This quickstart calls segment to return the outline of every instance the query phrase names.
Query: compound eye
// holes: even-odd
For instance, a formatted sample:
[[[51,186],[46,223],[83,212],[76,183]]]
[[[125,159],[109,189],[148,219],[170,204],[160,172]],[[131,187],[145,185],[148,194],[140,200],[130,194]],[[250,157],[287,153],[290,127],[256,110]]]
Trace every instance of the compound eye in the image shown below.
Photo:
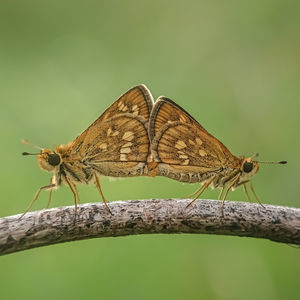
[[[248,162],[246,161],[243,166],[243,171],[247,173],[251,172],[253,169],[253,164],[252,162]]]
[[[53,166],[56,166],[60,164],[60,156],[58,154],[54,153],[55,154],[49,154],[48,157],[48,163]]]

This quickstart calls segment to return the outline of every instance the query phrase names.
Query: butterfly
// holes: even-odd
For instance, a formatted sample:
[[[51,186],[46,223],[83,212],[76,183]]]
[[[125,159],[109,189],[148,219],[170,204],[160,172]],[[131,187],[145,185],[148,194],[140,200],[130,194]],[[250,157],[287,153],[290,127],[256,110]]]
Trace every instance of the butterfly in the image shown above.
[[[151,153],[153,161],[149,175],[154,176],[163,176],[183,182],[192,183],[202,183],[202,187],[194,193],[195,197],[187,206],[191,205],[204,191],[208,187],[221,189],[218,199],[221,199],[224,191],[221,208],[223,213],[224,202],[230,189],[234,190],[239,186],[243,186],[248,199],[250,199],[246,185],[250,180],[259,170],[259,162],[253,159],[253,157],[246,158],[242,156],[235,156],[217,139],[213,136],[204,128],[188,113],[173,101],[165,97],[159,97],[152,110],[149,123],[149,136],[151,143]],[[257,201],[262,205],[257,196],[251,183],[250,187]],[[286,160],[277,163],[285,164]]]
[[[52,150],[35,146],[40,149],[40,153],[35,154],[33,153],[23,152],[23,155],[37,155],[38,164],[41,169],[45,171],[53,174],[49,185],[43,186],[38,190],[29,206],[23,215],[30,210],[33,204],[37,199],[41,191],[46,190],[50,191],[47,208],[51,200],[52,190],[56,189],[63,184],[69,186],[74,196],[75,206],[75,215],[77,211],[77,205],[80,201],[78,192],[76,186],[82,184],[94,183],[99,192],[108,211],[110,211],[100,185],[100,175],[116,177],[126,177],[146,175],[147,171],[147,160],[150,153],[150,145],[148,135],[148,126],[150,114],[153,106],[153,99],[151,94],[145,85],[139,85],[130,89],[111,105],[106,110],[103,114],[73,141],[65,145],[57,146]]]

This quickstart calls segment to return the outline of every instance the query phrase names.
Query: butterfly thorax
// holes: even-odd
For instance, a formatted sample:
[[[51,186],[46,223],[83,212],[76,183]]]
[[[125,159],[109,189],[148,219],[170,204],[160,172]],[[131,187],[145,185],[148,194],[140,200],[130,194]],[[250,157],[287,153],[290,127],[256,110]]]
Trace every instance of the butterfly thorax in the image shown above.
[[[217,187],[222,188],[230,184],[234,181],[234,185],[231,187],[234,189],[240,185],[244,183],[249,181],[258,171],[259,167],[258,163],[254,161],[250,158],[239,157],[235,157],[234,167],[230,166],[224,166],[222,171],[218,174],[215,174],[215,178],[211,185],[213,188]]]
[[[72,143],[70,143],[65,146],[63,145],[55,148],[55,151],[62,157],[62,162],[60,166],[58,176],[60,176],[62,181],[68,180],[74,184],[85,183],[89,183],[93,177],[94,172],[91,166],[84,162],[84,158],[79,151],[74,151]]]
[[[41,153],[37,156],[38,160],[39,167],[43,170],[54,174],[53,179],[59,186],[61,182],[66,183],[66,179],[74,184],[87,183],[91,180],[93,173],[91,168],[83,163],[82,159],[79,154],[73,154],[70,150],[70,144],[63,146],[55,147],[54,151],[47,149],[43,149]]]

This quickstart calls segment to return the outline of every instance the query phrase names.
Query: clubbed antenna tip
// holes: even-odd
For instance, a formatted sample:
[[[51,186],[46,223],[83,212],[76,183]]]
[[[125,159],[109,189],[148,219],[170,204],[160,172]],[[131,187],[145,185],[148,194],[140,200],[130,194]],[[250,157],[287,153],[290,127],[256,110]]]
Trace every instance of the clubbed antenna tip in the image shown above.
[[[24,156],[31,155],[38,155],[41,153],[34,153],[22,152],[23,157]]]

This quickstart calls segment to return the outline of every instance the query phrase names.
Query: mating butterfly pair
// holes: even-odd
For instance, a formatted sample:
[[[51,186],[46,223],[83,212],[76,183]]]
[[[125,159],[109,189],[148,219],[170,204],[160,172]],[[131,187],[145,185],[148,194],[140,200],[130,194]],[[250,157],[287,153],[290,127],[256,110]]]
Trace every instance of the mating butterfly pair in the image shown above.
[[[161,97],[154,103],[152,95],[145,85],[138,85],[129,90],[116,101],[92,124],[71,143],[55,147],[54,150],[39,148],[41,153],[35,154],[24,152],[23,155],[37,155],[38,163],[40,168],[53,174],[50,184],[40,188],[25,213],[30,210],[42,190],[50,190],[48,205],[49,206],[53,189],[57,189],[62,183],[69,186],[74,195],[75,203],[75,214],[77,210],[77,205],[80,201],[76,186],[81,183],[95,183],[108,211],[110,211],[100,185],[100,175],[119,177],[142,176],[165,176],[183,182],[194,183],[199,182],[203,185],[195,194],[195,198],[189,205],[209,186],[221,188],[220,199],[225,189],[222,206],[229,190],[242,185],[249,199],[246,184],[249,180],[259,169],[259,164],[251,158],[236,157],[219,141],[205,130],[194,118],[171,100],[165,97]],[[254,193],[253,186],[250,186]]]

